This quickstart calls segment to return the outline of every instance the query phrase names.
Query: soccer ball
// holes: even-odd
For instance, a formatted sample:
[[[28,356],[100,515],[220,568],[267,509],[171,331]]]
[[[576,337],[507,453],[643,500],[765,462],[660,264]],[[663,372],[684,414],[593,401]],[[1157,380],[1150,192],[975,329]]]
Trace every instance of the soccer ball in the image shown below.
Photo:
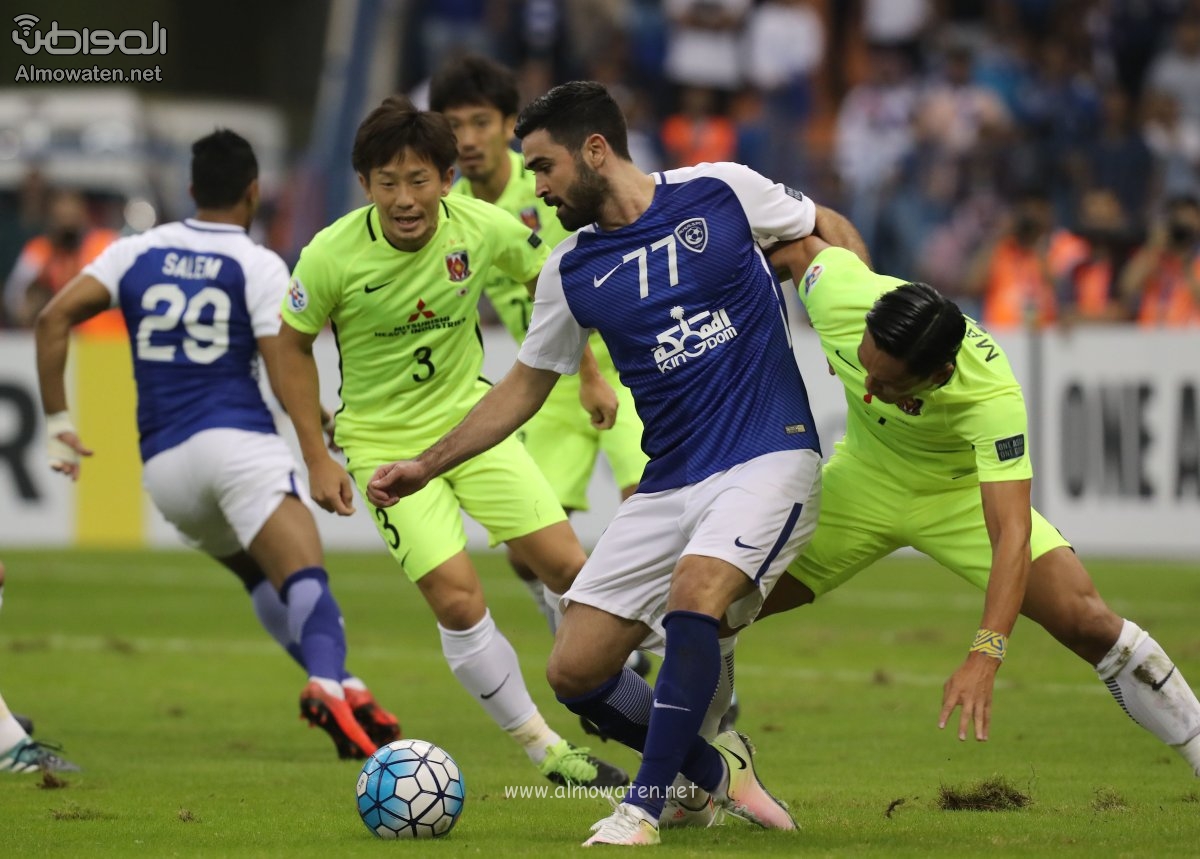
[[[387,839],[436,837],[445,835],[453,828],[461,813],[465,798],[465,785],[458,766],[448,753],[434,744],[421,740],[403,739],[382,746],[367,760],[357,781],[356,791],[358,811],[365,825],[378,837]]]

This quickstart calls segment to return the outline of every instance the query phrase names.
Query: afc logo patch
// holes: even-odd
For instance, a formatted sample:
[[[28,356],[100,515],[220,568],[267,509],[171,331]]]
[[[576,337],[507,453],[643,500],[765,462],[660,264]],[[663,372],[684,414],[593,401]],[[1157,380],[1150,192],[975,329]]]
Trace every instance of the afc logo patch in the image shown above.
[[[308,300],[307,293],[301,282],[298,278],[293,277],[290,282],[288,293],[288,304],[290,309],[295,313],[301,313],[307,308]]]
[[[674,229],[674,234],[687,250],[699,253],[703,252],[707,246],[708,234],[706,220],[702,217],[695,217],[682,222]]]
[[[470,276],[471,272],[469,268],[469,258],[467,250],[461,250],[450,253],[445,256],[445,263],[448,273],[451,282],[460,282],[465,280]]]
[[[803,283],[804,293],[806,296],[810,293],[812,288],[823,273],[823,266],[819,264],[813,264],[803,278]]]
[[[998,460],[1002,462],[1019,458],[1023,456],[1025,452],[1025,438],[1023,434],[1019,434],[1008,438],[997,440],[995,444]]]
[[[521,210],[519,217],[523,224],[535,232],[539,230],[541,225],[539,215],[536,207],[528,207]]]

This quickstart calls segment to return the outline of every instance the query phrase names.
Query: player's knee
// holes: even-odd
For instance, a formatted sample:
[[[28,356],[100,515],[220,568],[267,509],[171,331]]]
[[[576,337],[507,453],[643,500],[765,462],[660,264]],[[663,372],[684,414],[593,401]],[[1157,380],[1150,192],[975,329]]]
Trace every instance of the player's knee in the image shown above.
[[[574,698],[587,694],[600,684],[584,667],[581,661],[574,659],[555,648],[548,662],[546,672],[547,681],[557,696],[561,698]]]
[[[574,581],[587,557],[580,551],[577,555],[573,553],[566,554],[549,560],[539,565],[535,571],[539,579],[553,592],[559,594],[565,593]]]

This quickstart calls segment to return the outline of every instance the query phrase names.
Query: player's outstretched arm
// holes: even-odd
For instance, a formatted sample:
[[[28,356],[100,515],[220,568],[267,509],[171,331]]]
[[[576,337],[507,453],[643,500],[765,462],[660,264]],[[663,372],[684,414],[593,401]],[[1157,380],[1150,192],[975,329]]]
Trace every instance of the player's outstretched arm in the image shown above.
[[[459,425],[415,459],[389,463],[378,468],[368,485],[367,498],[376,507],[391,507],[402,497],[413,494],[437,476],[501,442],[527,421],[543,404],[559,377],[558,373],[549,370],[537,369],[517,361],[503,379],[480,400]]]
[[[106,287],[91,275],[78,275],[52,299],[38,315],[35,327],[36,355],[40,393],[47,422],[48,456],[51,468],[76,480],[80,472],[80,458],[90,456],[94,453],[84,446],[70,419],[64,378],[68,354],[71,328],[107,309],[111,303],[111,297]]]
[[[966,660],[945,684],[942,709],[939,718],[939,728],[944,728],[955,708],[961,707],[958,737],[964,741],[972,721],[976,740],[987,741],[990,727],[990,713],[995,675],[1003,660],[1010,635],[1024,599],[1031,563],[1031,479],[1018,480],[984,482],[980,484],[985,520],[992,548],[992,562],[980,626]]]
[[[353,495],[350,477],[343,466],[331,457],[326,445],[319,396],[319,378],[312,350],[316,336],[296,329],[282,321],[278,337],[260,339],[259,346],[273,389],[293,423],[309,475],[311,498],[324,509],[344,516],[353,515]]]
[[[816,210],[816,218],[813,234],[831,245],[849,250],[855,254],[871,269],[872,265],[869,251],[860,233],[846,217],[832,209],[817,205]]]

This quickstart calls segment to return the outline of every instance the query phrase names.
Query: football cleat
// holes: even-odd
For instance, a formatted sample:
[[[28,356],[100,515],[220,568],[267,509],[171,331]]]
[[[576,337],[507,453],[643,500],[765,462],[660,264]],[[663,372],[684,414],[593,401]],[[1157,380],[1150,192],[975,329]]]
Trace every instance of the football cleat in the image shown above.
[[[658,827],[647,817],[643,811],[627,803],[622,803],[617,805],[612,814],[593,825],[591,830],[594,834],[584,842],[582,846],[605,845],[640,846],[656,845],[661,843]]]
[[[728,781],[724,797],[714,796],[717,805],[729,813],[767,829],[795,830],[797,826],[786,805],[772,796],[762,784],[755,773],[754,760],[755,748],[745,736],[735,731],[728,731],[719,735],[712,744],[725,761],[728,773]]]
[[[62,747],[40,742],[28,738],[24,738],[0,757],[0,771],[23,773],[44,771],[59,772],[78,772],[81,768],[77,765],[64,759],[56,754]]]
[[[340,759],[363,759],[373,754],[378,747],[359,724],[348,702],[329,693],[317,681],[310,681],[303,691],[300,700],[300,716],[312,726],[319,727],[328,733],[336,747]]]
[[[380,706],[370,691],[366,689],[360,689],[343,686],[344,694],[356,720],[374,743],[379,747],[402,738],[402,730],[397,717]]]
[[[659,828],[707,828],[717,823],[718,811],[712,796],[697,788],[697,795],[691,802],[679,797],[669,798],[665,803],[659,819]]]
[[[539,771],[555,784],[594,787],[619,787],[629,784],[629,776],[624,770],[590,755],[587,747],[576,747],[563,739],[548,748],[546,757],[539,766]]]

